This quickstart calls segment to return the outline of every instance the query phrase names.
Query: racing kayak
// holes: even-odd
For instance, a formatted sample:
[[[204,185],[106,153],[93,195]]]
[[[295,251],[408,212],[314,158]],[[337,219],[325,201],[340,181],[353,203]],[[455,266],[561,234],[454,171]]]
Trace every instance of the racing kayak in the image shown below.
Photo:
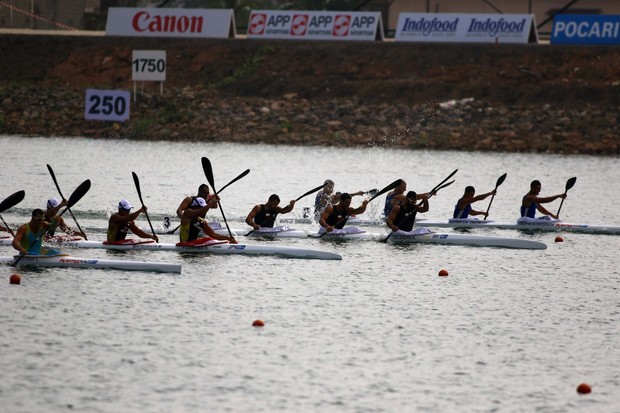
[[[608,225],[597,225],[570,223],[559,220],[533,219],[521,220],[513,222],[502,222],[490,220],[464,219],[451,219],[446,221],[442,221],[420,220],[419,225],[426,227],[453,228],[483,228],[508,229],[538,231],[561,231],[592,234],[620,234],[620,226]]]
[[[319,238],[325,240],[366,240],[379,239],[385,235],[374,233],[368,232],[360,229],[356,227],[346,227],[342,229],[335,229],[327,234],[322,227],[318,233],[313,233],[307,236],[314,238]]]
[[[187,253],[239,254],[242,255],[269,255],[287,258],[316,259],[329,260],[341,260],[342,256],[338,254],[324,251],[302,248],[265,245],[241,244],[230,244],[226,241],[218,241],[206,238],[202,238],[193,242],[172,244],[173,243],[156,243],[152,240],[141,239],[127,239],[122,243],[111,243],[95,241],[87,241],[83,240],[75,241],[65,241],[55,244],[63,247],[90,248],[116,250],[140,250],[163,251],[175,251]]]
[[[113,269],[131,271],[147,271],[177,273],[181,273],[181,265],[176,264],[153,262],[128,261],[124,260],[111,260],[73,257],[66,254],[58,254],[56,255],[29,255],[23,256],[17,265],[22,266],[66,267],[81,268],[108,269]],[[18,256],[13,257],[0,257],[0,263],[7,264],[12,264]]]
[[[267,238],[271,239],[276,238],[305,238],[309,235],[305,231],[301,230],[297,230],[290,228],[286,225],[270,228],[265,227],[258,230],[249,230],[244,233],[237,233],[237,235],[241,235],[256,238]]]
[[[456,245],[486,247],[494,247],[520,249],[546,249],[547,245],[541,242],[514,238],[491,236],[484,236],[464,234],[442,233],[431,231],[425,228],[419,228],[410,232],[396,231],[388,238],[388,242],[395,243],[428,243],[446,245]]]

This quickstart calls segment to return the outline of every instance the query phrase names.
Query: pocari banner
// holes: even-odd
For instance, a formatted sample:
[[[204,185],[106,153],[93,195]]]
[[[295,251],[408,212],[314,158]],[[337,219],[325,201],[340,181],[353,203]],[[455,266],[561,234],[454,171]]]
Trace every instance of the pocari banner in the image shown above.
[[[317,11],[287,11],[253,10],[250,14],[247,33],[247,38],[282,39],[320,40],[364,40],[368,41],[383,40],[383,27],[380,12],[339,12]]]
[[[585,44],[616,45],[620,44],[620,15],[581,15],[559,14],[554,17],[551,39],[551,44]]]
[[[538,43],[538,36],[533,15],[525,14],[484,14],[438,13],[400,13],[395,35],[395,41],[428,42],[483,43]]]

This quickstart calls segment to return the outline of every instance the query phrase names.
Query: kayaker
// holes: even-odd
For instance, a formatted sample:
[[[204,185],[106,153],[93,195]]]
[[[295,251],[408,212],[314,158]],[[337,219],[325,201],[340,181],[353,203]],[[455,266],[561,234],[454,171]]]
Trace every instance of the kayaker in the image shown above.
[[[54,236],[56,228],[60,228],[60,230],[69,235],[84,237],[86,235],[79,231],[74,231],[68,226],[66,224],[64,220],[58,213],[61,207],[67,206],[67,201],[64,199],[61,201],[55,198],[51,198],[46,202],[45,221],[49,222],[53,219],[56,219],[57,225],[50,227],[45,234],[46,240]]]
[[[520,210],[521,217],[535,218],[536,210],[543,214],[551,217],[555,219],[559,219],[557,215],[550,212],[544,208],[541,204],[551,202],[557,199],[566,199],[566,193],[564,193],[547,197],[537,197],[541,190],[541,182],[538,180],[533,180],[530,185],[530,190],[522,199],[522,204]]]
[[[477,211],[472,208],[471,204],[478,201],[486,199],[488,196],[495,195],[496,191],[495,189],[489,192],[479,195],[475,196],[475,188],[472,186],[467,186],[462,197],[458,200],[453,213],[453,218],[458,219],[463,219],[468,218],[469,215],[485,215],[485,212]]]
[[[157,242],[159,241],[157,236],[153,234],[149,234],[141,230],[134,222],[141,213],[147,211],[146,205],[131,214],[130,212],[133,207],[126,199],[121,199],[118,205],[118,212],[110,216],[107,231],[107,242],[111,243],[124,240],[126,238],[128,231],[142,238],[147,238],[155,240]]]
[[[15,234],[12,244],[13,248],[19,251],[21,255],[41,255],[42,251],[42,241],[43,231],[52,223],[45,221],[44,211],[40,209],[33,209],[31,216],[31,220],[27,223],[20,226]]]
[[[405,195],[405,200],[398,205],[393,207],[386,220],[387,226],[393,231],[397,231],[399,230],[408,232],[412,231],[417,212],[422,213],[429,211],[428,197],[423,198],[422,202],[418,205],[416,204],[417,196],[416,192],[410,191]]]
[[[178,217],[182,219],[183,212],[192,202],[195,198],[200,197],[208,201],[208,200],[214,196],[213,194],[210,194],[210,190],[208,185],[203,183],[198,187],[197,196],[189,196],[185,197],[178,207],[176,212]],[[216,204],[211,208],[217,208],[217,204]]]
[[[219,199],[219,196],[213,196],[208,203],[201,197],[195,197],[188,207],[184,209],[181,219],[180,232],[180,242],[187,242],[197,240],[201,230],[209,237],[218,240],[225,240],[233,244],[238,244],[234,237],[219,235],[211,228],[205,219],[206,214],[208,210],[216,206]]]
[[[323,189],[318,192],[315,198],[315,212],[314,210],[315,217],[315,221],[319,220],[326,207],[337,204],[340,200],[342,193],[338,192],[334,193],[334,181],[329,179],[325,180]],[[352,196],[360,196],[365,193],[362,191],[358,191],[350,194]]]
[[[405,194],[407,187],[406,181],[401,179],[401,183],[393,190],[389,192],[386,196],[383,213],[385,217],[388,217],[394,207],[400,205],[401,202],[407,202]],[[421,200],[429,197],[431,193],[425,193],[417,195],[417,200]]]
[[[342,229],[350,216],[365,212],[369,200],[364,200],[358,208],[354,208],[350,207],[352,198],[351,194],[343,193],[338,204],[327,206],[321,215],[319,222],[321,227],[318,233],[331,232],[335,229]]]
[[[269,228],[273,228],[277,217],[276,215],[290,213],[293,209],[296,201],[292,199],[286,207],[279,207],[280,199],[277,194],[272,194],[268,199],[268,201],[264,204],[259,204],[253,207],[253,208],[247,216],[245,222],[255,230],[258,230],[262,227]]]

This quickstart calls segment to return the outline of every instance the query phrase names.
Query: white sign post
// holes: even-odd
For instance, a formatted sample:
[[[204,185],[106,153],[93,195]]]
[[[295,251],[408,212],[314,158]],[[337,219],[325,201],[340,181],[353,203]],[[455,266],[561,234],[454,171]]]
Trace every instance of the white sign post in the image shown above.
[[[160,81],[160,95],[163,94],[163,83],[166,79],[166,51],[144,50],[134,50],[132,53],[132,79],[134,83],[134,104],[136,97],[136,81]]]

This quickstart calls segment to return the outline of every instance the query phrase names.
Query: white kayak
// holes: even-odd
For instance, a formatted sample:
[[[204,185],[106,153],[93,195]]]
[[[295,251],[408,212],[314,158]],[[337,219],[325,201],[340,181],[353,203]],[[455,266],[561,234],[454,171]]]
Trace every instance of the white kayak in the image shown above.
[[[395,243],[428,243],[444,245],[460,245],[467,246],[508,248],[519,249],[546,249],[547,245],[541,242],[534,241],[517,238],[500,237],[450,233],[440,233],[431,231],[425,228],[419,228],[410,232],[396,231],[388,238],[388,242]]]
[[[426,227],[453,228],[484,228],[507,229],[538,231],[553,231],[558,232],[562,231],[579,233],[598,234],[620,234],[620,226],[608,225],[597,225],[570,223],[559,220],[535,219],[520,220],[513,222],[502,222],[490,220],[466,219],[452,219],[445,221],[439,221],[423,220],[416,224]]]
[[[67,254],[60,254],[56,255],[26,255],[18,262],[17,266],[33,266],[83,268],[106,269],[113,269],[131,271],[149,271],[158,272],[181,273],[181,265],[175,264],[155,262],[147,262],[120,260],[112,260],[74,257]],[[0,263],[11,265],[18,256],[12,257],[0,257]]]
[[[156,243],[152,240],[126,239],[124,243],[117,244],[95,241],[66,241],[55,244],[63,247],[90,248],[116,250],[139,250],[162,251],[175,251],[187,253],[239,254],[246,255],[269,255],[287,258],[316,259],[329,260],[341,260],[342,256],[338,254],[324,251],[304,248],[288,247],[274,245],[230,244],[224,241],[215,241],[211,240],[200,243],[187,243],[183,245],[179,243],[175,244],[169,243]]]

